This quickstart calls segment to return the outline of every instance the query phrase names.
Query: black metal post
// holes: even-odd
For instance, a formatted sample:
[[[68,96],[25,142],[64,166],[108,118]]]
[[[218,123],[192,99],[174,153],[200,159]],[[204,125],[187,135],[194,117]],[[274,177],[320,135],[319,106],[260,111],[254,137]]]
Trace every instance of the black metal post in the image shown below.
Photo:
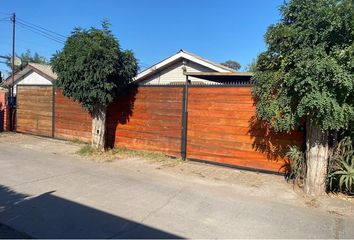
[[[187,145],[187,132],[188,126],[187,128],[188,118],[188,88],[189,82],[187,74],[186,76],[186,82],[183,91],[183,101],[182,118],[182,122],[181,141],[181,156],[183,160],[185,160],[187,155],[186,149]]]

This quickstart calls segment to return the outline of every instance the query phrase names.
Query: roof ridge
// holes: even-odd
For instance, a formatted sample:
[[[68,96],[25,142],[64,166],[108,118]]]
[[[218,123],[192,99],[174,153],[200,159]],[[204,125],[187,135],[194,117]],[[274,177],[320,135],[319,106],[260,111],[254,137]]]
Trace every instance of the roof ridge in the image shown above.
[[[36,72],[38,74],[45,76],[48,80],[52,81],[56,79],[57,78],[57,74],[53,72],[52,67],[50,64],[46,64],[30,62],[26,64],[26,65],[24,68],[19,70],[14,73],[15,82],[20,78],[29,72],[32,71]],[[1,84],[1,86],[10,85],[12,84],[11,79],[11,75],[5,79]]]
[[[163,68],[172,62],[175,61],[180,58],[186,58],[190,60],[205,66],[215,71],[220,72],[236,72],[236,71],[223,65],[219,64],[195,54],[183,49],[180,49],[178,52],[158,62],[138,73],[134,79],[134,81],[141,81],[142,79],[147,77],[157,70]]]
[[[31,62],[29,62],[27,63],[32,65],[33,64],[38,65],[51,66],[51,64],[41,63]]]
[[[195,57],[201,60],[205,61],[218,67],[223,68],[232,72],[236,72],[235,70],[223,65],[210,60],[202,57],[196,54],[195,54],[183,49],[180,50],[185,53]]]

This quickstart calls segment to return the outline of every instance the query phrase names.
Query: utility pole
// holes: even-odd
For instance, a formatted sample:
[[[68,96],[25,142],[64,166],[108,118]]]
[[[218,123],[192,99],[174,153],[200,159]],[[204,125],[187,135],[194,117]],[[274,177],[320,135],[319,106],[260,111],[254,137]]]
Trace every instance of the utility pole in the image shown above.
[[[11,75],[12,81],[10,93],[9,110],[9,116],[10,120],[9,121],[10,127],[10,131],[13,131],[14,129],[13,117],[14,115],[14,83],[15,65],[15,31],[16,19],[16,15],[14,12],[11,19],[13,25],[12,38],[12,77]]]

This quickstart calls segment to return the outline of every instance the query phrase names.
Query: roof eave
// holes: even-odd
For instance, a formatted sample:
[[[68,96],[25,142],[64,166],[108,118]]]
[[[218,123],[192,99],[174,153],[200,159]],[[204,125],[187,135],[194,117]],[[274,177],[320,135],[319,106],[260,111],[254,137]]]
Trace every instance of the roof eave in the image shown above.
[[[227,67],[216,64],[208,60],[202,58],[196,55],[183,50],[180,50],[179,52],[167,58],[147,69],[143,71],[136,76],[133,81],[137,83],[142,81],[146,79],[146,78],[163,69],[167,67],[180,59],[184,58],[193,62],[197,63],[217,72],[235,72],[231,69],[227,68]]]
[[[29,63],[21,70],[17,71],[14,75],[14,82],[16,82],[22,77],[31,71],[33,71],[45,78],[52,82],[56,79],[51,76],[50,76],[37,68],[31,65],[31,63]],[[2,86],[6,86],[10,87],[12,84],[12,75],[11,75],[0,85]],[[22,75],[16,78],[20,73]]]

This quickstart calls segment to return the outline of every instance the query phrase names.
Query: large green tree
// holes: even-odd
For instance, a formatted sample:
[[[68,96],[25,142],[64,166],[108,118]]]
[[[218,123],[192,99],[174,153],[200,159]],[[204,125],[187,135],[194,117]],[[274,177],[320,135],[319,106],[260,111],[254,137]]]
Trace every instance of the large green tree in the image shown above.
[[[256,81],[253,92],[257,105],[257,116],[261,119],[265,120],[272,126],[275,131],[289,131],[294,129],[302,123],[306,122],[306,161],[307,169],[305,183],[305,192],[312,195],[319,195],[325,193],[325,178],[327,173],[328,149],[329,132],[347,128],[354,116],[354,100],[353,96],[354,82],[354,8],[352,0],[291,0],[281,7],[282,18],[280,22],[269,27],[265,35],[267,50],[260,54],[257,61],[254,79]]]
[[[51,60],[53,71],[57,73],[58,77],[55,84],[63,90],[63,94],[81,103],[91,114],[93,119],[92,124],[92,145],[97,148],[103,150],[105,146],[105,133],[106,111],[107,106],[132,80],[137,73],[138,67],[137,61],[132,51],[121,49],[118,41],[109,29],[108,21],[104,21],[102,25],[102,29],[93,28],[87,29],[76,28],[66,42],[62,51],[56,53]]]

